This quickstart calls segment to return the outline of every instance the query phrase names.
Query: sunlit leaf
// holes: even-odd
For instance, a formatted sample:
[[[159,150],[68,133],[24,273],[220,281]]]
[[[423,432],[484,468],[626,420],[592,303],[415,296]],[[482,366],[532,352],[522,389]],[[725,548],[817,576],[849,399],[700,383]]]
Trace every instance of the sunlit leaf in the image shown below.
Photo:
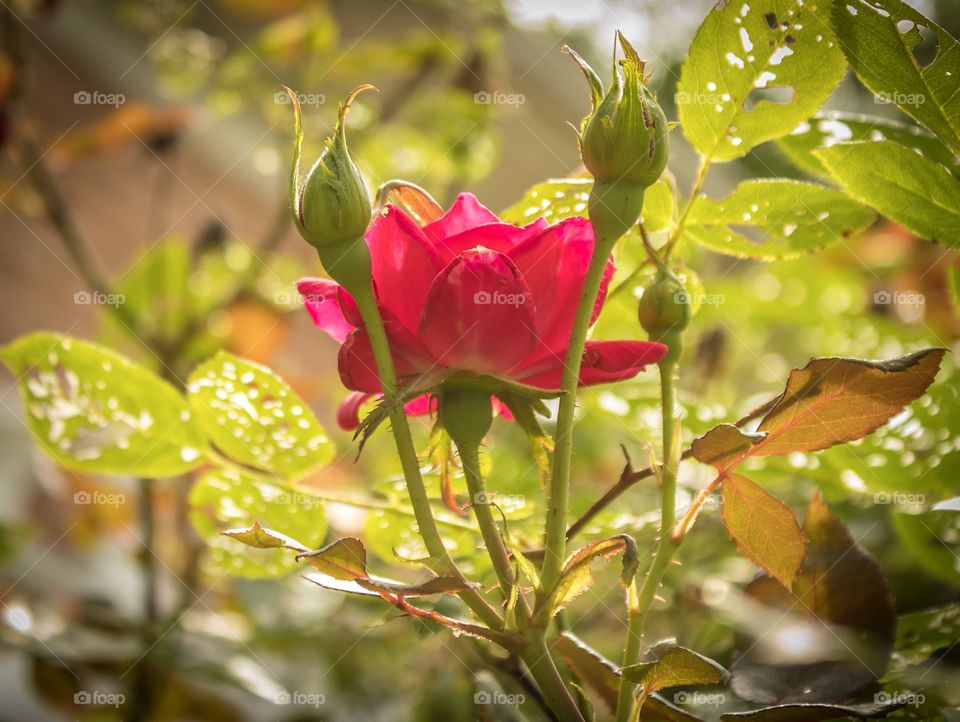
[[[700,462],[712,465],[722,469],[728,466],[738,458],[749,453],[752,447],[764,439],[766,435],[743,431],[733,424],[720,424],[692,443],[691,448],[692,455]]]
[[[778,140],[777,145],[797,167],[811,175],[829,177],[829,170],[816,156],[813,151],[846,142],[891,140],[921,154],[927,158],[956,172],[960,169],[960,161],[932,134],[920,127],[880,117],[826,110],[819,112],[808,121],[804,121],[788,135]]]
[[[304,551],[296,556],[297,561],[307,561],[321,573],[338,579],[351,580],[367,576],[366,565],[366,550],[363,544],[358,538],[346,537],[337,540],[319,550],[311,551]]]
[[[25,408],[26,423],[38,444],[57,462],[72,469],[103,474],[166,477],[181,474],[205,462],[207,445],[185,399],[174,387],[151,372],[117,353],[98,345],[54,333],[38,332],[18,339],[0,350],[0,357],[16,376]]]
[[[906,227],[921,237],[937,241],[951,247],[956,246],[960,237],[960,182],[943,166],[893,141],[880,141],[838,144],[816,151],[815,156],[821,161],[849,195],[871,206],[884,215]]]
[[[634,665],[630,665],[621,669],[621,677],[642,686],[641,701],[645,701],[649,695],[661,689],[678,686],[717,684],[725,683],[729,678],[729,673],[718,663],[691,650],[677,645],[672,641],[655,644],[647,654],[649,660]]]
[[[900,0],[846,0],[833,3],[832,24],[839,39],[839,44],[861,82],[881,99],[896,104],[900,109],[937,134],[960,156],[960,49],[956,40],[947,31]],[[936,45],[932,54],[924,46],[925,35],[935,35]]]
[[[717,3],[697,32],[683,65],[677,91],[677,103],[684,133],[693,146],[705,157],[720,161],[728,161],[743,156],[758,144],[785,135],[820,108],[847,71],[843,54],[837,46],[825,14],[816,3],[799,0],[752,0],[748,2]]]
[[[221,533],[226,536],[252,547],[264,549],[271,548],[284,548],[300,552],[309,552],[307,548],[298,541],[280,533],[263,527],[258,521],[254,521],[252,526],[246,528],[228,529]]]
[[[760,485],[741,475],[731,474],[723,482],[722,516],[725,526],[741,552],[786,586],[791,587],[805,558],[807,541],[792,511],[781,501],[764,490]]]
[[[712,250],[732,256],[762,260],[781,260],[816,251],[855,235],[868,226],[876,218],[869,209],[834,189],[811,183],[782,179],[746,180],[723,200],[715,200],[702,196],[694,200],[684,231],[690,238]]]
[[[333,445],[313,413],[288,385],[269,369],[222,352],[193,371],[188,382],[188,394],[192,408],[200,424],[218,449],[233,460],[291,479],[297,479],[331,460],[334,451]]]

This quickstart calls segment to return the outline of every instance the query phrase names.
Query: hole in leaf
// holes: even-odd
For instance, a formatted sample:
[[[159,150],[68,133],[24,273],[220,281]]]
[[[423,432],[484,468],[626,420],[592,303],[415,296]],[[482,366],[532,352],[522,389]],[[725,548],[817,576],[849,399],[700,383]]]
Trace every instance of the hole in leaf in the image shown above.
[[[767,101],[771,103],[786,105],[793,101],[794,93],[794,88],[790,86],[770,86],[761,88],[754,88],[747,97],[744,103],[745,109],[749,112],[753,110],[761,101]]]
[[[916,33],[917,37],[912,38],[909,46],[916,62],[922,68],[926,68],[935,61],[939,51],[939,44],[938,39],[935,33],[925,26],[916,26]]]

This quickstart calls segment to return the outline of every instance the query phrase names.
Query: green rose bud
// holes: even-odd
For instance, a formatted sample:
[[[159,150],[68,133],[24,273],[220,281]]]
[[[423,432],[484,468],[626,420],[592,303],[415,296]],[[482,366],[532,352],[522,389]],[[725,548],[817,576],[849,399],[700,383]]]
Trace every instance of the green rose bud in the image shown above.
[[[682,334],[689,324],[692,314],[690,297],[679,278],[666,267],[661,267],[652,281],[644,291],[639,303],[638,313],[640,324],[648,334],[650,340],[663,343],[669,347],[668,353],[661,362],[676,362],[682,351]]]
[[[598,182],[625,182],[646,188],[657,181],[665,168],[668,160],[668,126],[664,113],[646,85],[649,78],[644,76],[644,62],[622,34],[618,32],[619,41],[625,56],[620,62],[623,72],[623,77],[614,65],[612,85],[605,95],[597,73],[578,55],[568,50],[580,66],[591,86],[593,110],[584,120],[580,132],[580,146],[583,163]]]
[[[350,157],[345,136],[345,118],[353,101],[361,91],[375,89],[372,85],[364,84],[354,89],[340,105],[338,119],[333,136],[325,140],[325,150],[309,172],[302,185],[299,180],[302,138],[301,111],[296,94],[288,88],[284,87],[294,107],[295,115],[295,149],[290,184],[291,204],[295,224],[302,237],[317,250],[324,267],[333,278],[349,289],[361,283],[370,284],[369,256],[363,237],[369,225],[372,215],[370,196],[360,171]]]

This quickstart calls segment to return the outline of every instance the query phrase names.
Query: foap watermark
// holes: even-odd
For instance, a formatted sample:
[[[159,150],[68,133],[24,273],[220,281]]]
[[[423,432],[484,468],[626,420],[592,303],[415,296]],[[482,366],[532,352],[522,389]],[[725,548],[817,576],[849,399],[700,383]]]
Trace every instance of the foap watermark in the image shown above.
[[[688,291],[678,291],[674,296],[674,302],[678,304],[688,305],[709,306],[717,307],[725,303],[725,296],[721,294],[692,293]]]
[[[874,694],[874,702],[877,704],[896,704],[904,706],[908,706],[919,707],[925,703],[925,696],[921,693],[916,693],[904,691],[894,691],[890,692],[882,691]]]
[[[301,93],[297,92],[295,95],[300,106],[319,106],[324,104],[326,99],[324,94],[308,93]],[[274,94],[274,103],[280,105],[289,105],[291,100],[288,94],[282,91],[279,91]]]
[[[699,105],[719,107],[722,111],[723,104],[731,101],[731,96],[729,93],[709,92],[690,92],[680,91],[675,94],[675,101],[677,105]]]
[[[875,93],[874,98],[875,104],[894,104],[901,107],[906,106],[918,107],[926,103],[926,97],[924,94],[914,93],[904,93],[897,91],[892,93],[886,92]]]
[[[474,705],[510,705],[518,707],[525,702],[525,696],[522,694],[509,694],[498,691],[479,691],[474,694]]]
[[[321,501],[316,497],[307,493],[297,492],[284,492],[274,497],[271,502],[284,505],[293,505],[307,509],[310,509],[316,506],[321,506]]]
[[[874,495],[874,503],[878,505],[889,505],[915,507],[923,507],[926,501],[925,495],[921,493],[917,493],[896,491],[879,492]]]
[[[111,506],[118,507],[126,503],[126,495],[118,493],[107,493],[99,491],[76,491],[73,497],[73,503],[77,505]]]
[[[498,291],[489,292],[487,291],[477,291],[472,298],[475,305],[486,305],[501,306],[505,305],[517,307],[524,305],[527,301],[526,294],[518,293],[506,293]]]
[[[125,295],[120,293],[107,293],[96,291],[92,292],[88,291],[78,291],[74,294],[73,301],[75,305],[103,305],[117,307],[125,303]]]
[[[492,92],[488,91],[479,91],[474,94],[474,103],[481,105],[506,105],[516,108],[525,103],[525,95],[517,93],[508,93],[496,91]]]
[[[73,97],[73,101],[75,105],[104,105],[118,107],[126,102],[126,98],[124,94],[120,93],[105,93],[98,91],[89,91],[83,90],[75,93]]]
[[[309,693],[295,690],[289,691],[277,692],[274,697],[274,703],[277,705],[290,705],[319,707],[325,703],[325,695],[318,693]]]
[[[485,491],[474,494],[471,498],[473,505],[486,505],[495,504],[501,507],[518,508],[524,506],[526,502],[526,496],[518,494],[504,494],[496,492]]]
[[[109,693],[96,690],[80,690],[74,694],[73,701],[75,705],[113,706],[117,708],[124,704],[126,699],[125,695],[121,693]]]
[[[874,305],[901,305],[918,306],[925,305],[925,295],[917,292],[894,292],[882,290],[876,292],[873,297]]]
[[[720,692],[706,693],[698,691],[679,691],[673,695],[673,702],[680,705],[687,704],[698,706],[712,706],[719,707],[726,703],[726,695]]]

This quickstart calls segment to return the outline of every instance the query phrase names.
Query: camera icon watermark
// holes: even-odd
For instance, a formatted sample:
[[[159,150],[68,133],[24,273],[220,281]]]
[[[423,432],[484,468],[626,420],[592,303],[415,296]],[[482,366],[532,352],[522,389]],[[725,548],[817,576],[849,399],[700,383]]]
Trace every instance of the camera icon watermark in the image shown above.
[[[319,707],[327,702],[324,694],[316,693],[309,693],[295,690],[278,692],[274,696],[274,703],[277,705],[285,705],[308,706]]]
[[[907,293],[903,292],[895,292],[883,290],[874,293],[873,300],[874,305],[901,305],[918,306],[925,305],[926,300],[924,294],[916,292]]]
[[[98,91],[89,91],[83,90],[75,93],[73,97],[73,101],[75,105],[105,105],[118,107],[126,102],[126,98],[124,94],[120,93],[105,93]]]
[[[710,706],[719,707],[726,703],[726,695],[720,692],[706,693],[698,691],[679,691],[673,695],[673,703],[680,705],[688,704],[698,706]]]
[[[713,306],[718,307],[726,302],[725,294],[717,294],[692,293],[687,290],[675,292],[673,299],[675,304],[684,305]]]
[[[124,704],[126,699],[125,695],[121,693],[107,693],[95,690],[80,690],[74,694],[73,701],[75,705],[113,706],[117,708]]]
[[[126,503],[126,497],[124,494],[110,493],[106,493],[98,491],[76,491],[73,497],[73,503],[77,505],[112,506],[116,508]]]
[[[521,694],[507,694],[500,691],[479,691],[474,694],[474,705],[509,705],[517,707],[525,703],[525,695]]]
[[[874,694],[874,702],[877,704],[896,704],[904,706],[909,706],[918,707],[924,704],[926,700],[924,694],[902,691],[904,692],[897,691],[891,692],[881,691]]]
[[[295,93],[298,103],[302,106],[318,106],[323,105],[326,101],[325,94]],[[291,100],[287,93],[282,91],[279,91],[274,94],[274,103],[278,105],[289,105]]]
[[[905,106],[918,107],[926,103],[926,95],[917,93],[904,93],[896,91],[892,93],[886,92],[879,92],[874,95],[874,102],[877,104],[894,104],[900,106]]]
[[[477,291],[472,298],[475,305],[509,306],[518,307],[524,305],[527,301],[526,294],[518,293],[505,293],[497,291],[490,292],[486,291]]]
[[[118,293],[105,293],[97,291],[93,292],[87,291],[77,291],[72,298],[75,305],[103,305],[117,307],[125,303],[125,295]]]
[[[505,105],[517,108],[526,102],[525,95],[517,93],[507,93],[496,91],[479,91],[474,94],[474,103],[481,105]]]

